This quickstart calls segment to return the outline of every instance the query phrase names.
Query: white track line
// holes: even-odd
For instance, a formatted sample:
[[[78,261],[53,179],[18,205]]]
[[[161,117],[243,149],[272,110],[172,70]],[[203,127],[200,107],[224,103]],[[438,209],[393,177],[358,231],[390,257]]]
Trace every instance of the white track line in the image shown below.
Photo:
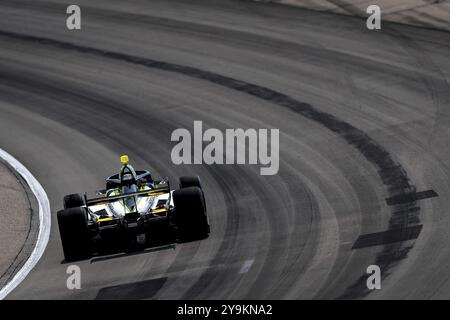
[[[21,283],[37,263],[43,254],[48,242],[51,228],[51,214],[49,201],[46,193],[42,186],[26,168],[17,160],[12,156],[0,148],[0,158],[7,162],[15,171],[21,175],[28,185],[38,201],[39,207],[39,232],[36,244],[30,256],[26,262],[22,267],[15,275],[12,280],[5,285],[0,291],[0,300],[2,300]]]

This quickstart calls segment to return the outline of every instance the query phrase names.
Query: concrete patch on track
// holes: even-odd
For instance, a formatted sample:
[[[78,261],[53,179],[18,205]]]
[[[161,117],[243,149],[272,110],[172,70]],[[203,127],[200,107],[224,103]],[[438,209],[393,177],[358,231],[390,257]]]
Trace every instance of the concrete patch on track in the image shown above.
[[[414,226],[401,229],[393,229],[388,231],[369,234],[361,235],[353,245],[352,249],[356,249],[368,247],[372,246],[381,245],[397,242],[412,240],[416,239],[419,235],[422,229],[422,225],[414,225]]]
[[[428,190],[426,191],[418,192],[414,193],[401,195],[392,197],[386,199],[387,204],[391,206],[393,205],[402,204],[419,200],[435,197],[439,196],[438,195],[434,190]]]

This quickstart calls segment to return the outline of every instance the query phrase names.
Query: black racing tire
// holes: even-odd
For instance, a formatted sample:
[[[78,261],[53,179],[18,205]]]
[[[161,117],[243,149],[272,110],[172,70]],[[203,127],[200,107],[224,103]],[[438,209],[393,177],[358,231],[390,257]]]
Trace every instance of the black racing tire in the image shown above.
[[[62,244],[65,260],[68,262],[90,258],[91,254],[91,246],[90,235],[87,222],[87,214],[85,208],[78,207],[76,208],[71,208],[59,211],[57,217]]]
[[[79,194],[73,194],[69,195],[66,195],[64,198],[64,209],[74,208],[84,206],[85,204],[85,200],[83,196]]]
[[[197,176],[183,176],[179,178],[179,187],[180,189],[192,187],[197,187],[201,189],[202,191],[202,189],[199,177]]]
[[[201,186],[200,178],[197,176],[183,176],[179,178],[179,185],[180,189],[192,187],[197,187],[201,189],[202,191],[202,198],[204,203],[205,209],[206,211],[206,201],[204,195],[203,190]]]
[[[181,188],[173,192],[173,197],[175,208],[174,222],[177,227],[177,233],[180,240],[185,241],[202,239],[207,237],[210,231],[204,199],[203,191],[197,187]]]

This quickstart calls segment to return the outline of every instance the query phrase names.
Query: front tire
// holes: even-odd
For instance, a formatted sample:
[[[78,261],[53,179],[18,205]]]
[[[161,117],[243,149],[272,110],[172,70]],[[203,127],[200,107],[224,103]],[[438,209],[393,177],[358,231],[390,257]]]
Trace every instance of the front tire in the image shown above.
[[[107,181],[106,184],[106,189],[107,191],[113,189],[115,189],[119,187],[119,184],[115,182],[109,181]]]
[[[85,200],[83,196],[79,194],[72,194],[70,195],[66,195],[64,198],[64,209],[74,208],[79,207],[81,207],[85,205]]]
[[[59,211],[57,215],[58,222],[64,255],[66,262],[90,258],[91,253],[91,244],[89,231],[87,223],[86,209],[79,207],[77,208],[71,208]]]
[[[181,240],[195,240],[204,238],[208,236],[210,229],[207,217],[206,209],[203,192],[199,187],[189,187],[173,191],[173,197],[175,208],[175,224],[177,227],[178,235]]]

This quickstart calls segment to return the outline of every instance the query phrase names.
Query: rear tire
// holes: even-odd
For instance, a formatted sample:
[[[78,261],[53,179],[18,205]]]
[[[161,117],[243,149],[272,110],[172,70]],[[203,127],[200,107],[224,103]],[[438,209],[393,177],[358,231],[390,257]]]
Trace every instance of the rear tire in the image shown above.
[[[84,206],[85,204],[85,200],[83,196],[79,194],[73,194],[69,195],[66,195],[64,198],[64,209],[74,208]]]
[[[173,192],[173,197],[175,208],[175,224],[177,227],[178,235],[181,240],[195,240],[204,238],[208,236],[210,229],[207,216],[203,193],[201,189],[197,187],[190,187],[177,190]]]
[[[205,211],[206,213],[206,201],[204,195],[203,190],[201,186],[200,178],[197,176],[183,176],[179,178],[179,185],[180,189],[183,189],[191,187],[197,187],[201,189],[202,191],[202,198],[204,203]]]
[[[91,253],[91,244],[89,231],[87,223],[86,209],[79,207],[77,208],[71,208],[59,211],[57,215],[58,222],[64,255],[66,261],[73,261],[90,258]]]

